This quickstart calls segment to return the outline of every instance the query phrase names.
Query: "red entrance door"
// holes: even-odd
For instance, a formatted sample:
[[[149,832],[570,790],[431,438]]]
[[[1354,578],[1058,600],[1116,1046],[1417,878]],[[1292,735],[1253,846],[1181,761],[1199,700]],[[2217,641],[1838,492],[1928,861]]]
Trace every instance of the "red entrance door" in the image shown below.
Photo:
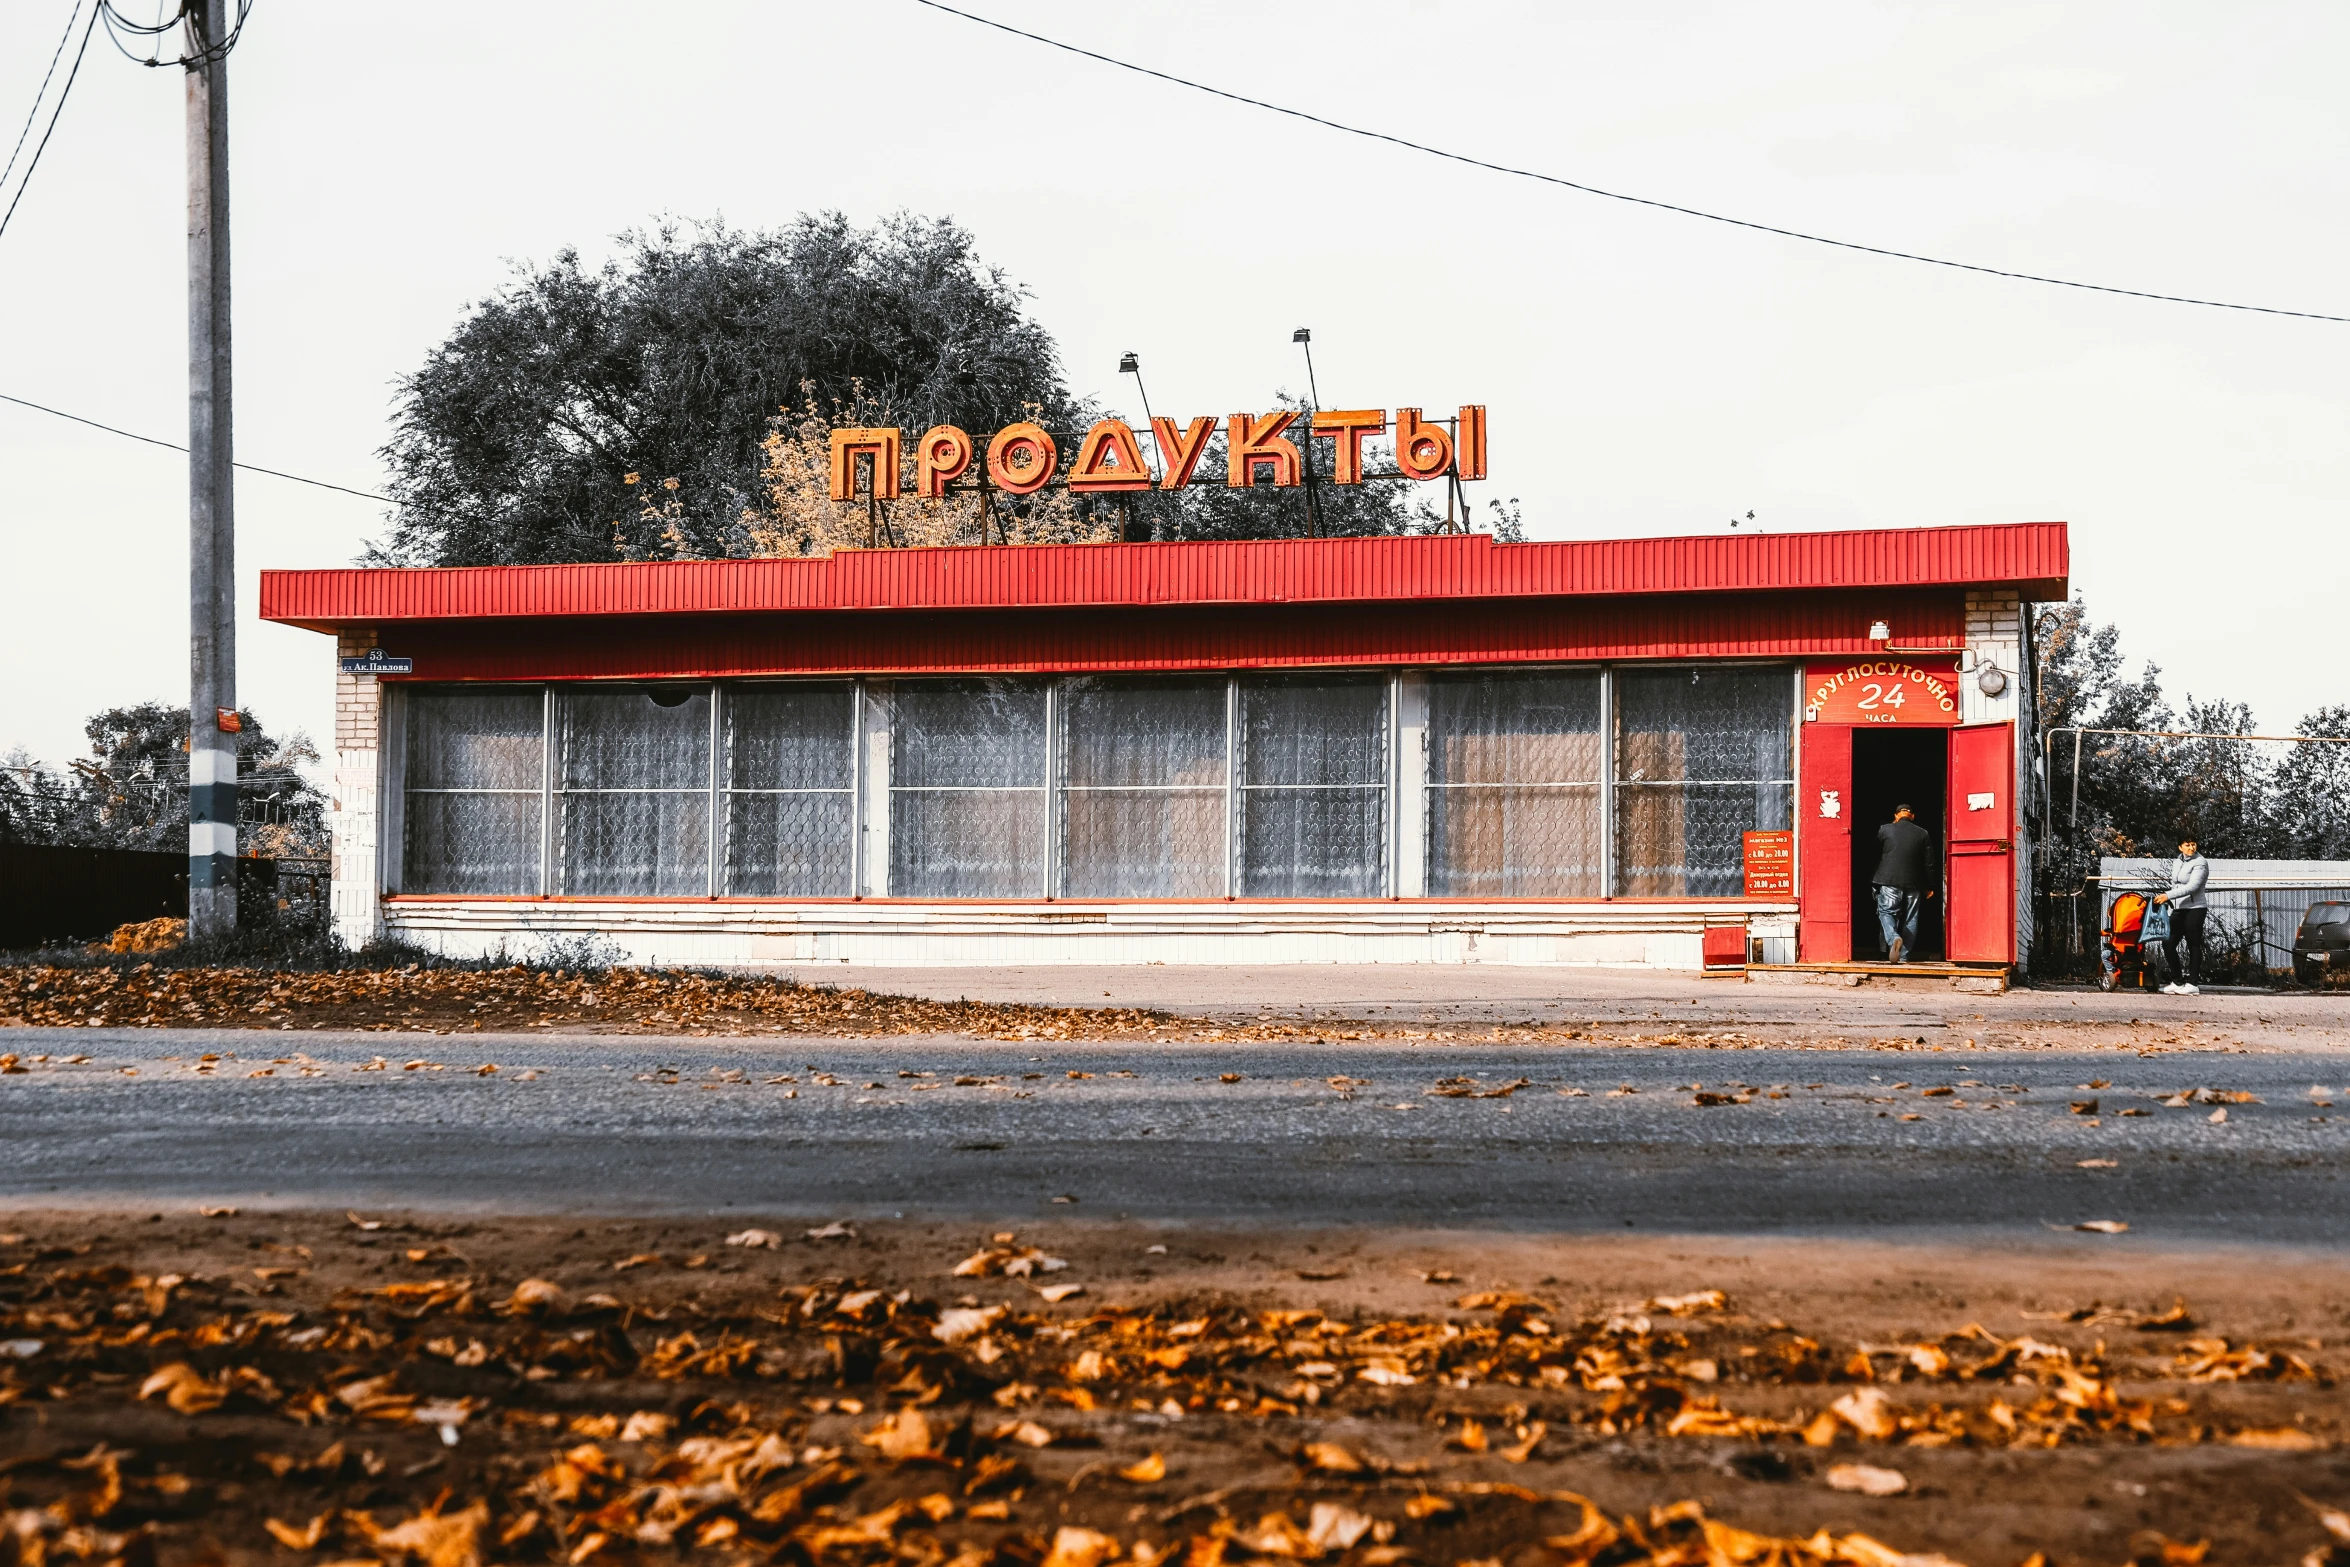
[[[2002,723],[1959,726],[1950,732],[1947,811],[1948,855],[1946,933],[1948,958],[1958,962],[2012,963],[2015,945],[2015,765],[2012,724]]]

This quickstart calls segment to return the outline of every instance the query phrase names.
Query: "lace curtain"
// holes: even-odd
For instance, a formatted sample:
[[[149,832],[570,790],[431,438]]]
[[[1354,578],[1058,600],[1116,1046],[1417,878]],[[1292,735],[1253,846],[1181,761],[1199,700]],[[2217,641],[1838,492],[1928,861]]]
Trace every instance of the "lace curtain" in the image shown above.
[[[1603,892],[1603,825],[1600,783],[1604,756],[1600,673],[1536,672],[1434,676],[1428,692],[1427,893],[1442,897],[1589,897]]]
[[[1246,675],[1237,682],[1237,752],[1228,758],[1228,681],[1222,676],[1069,678],[1050,696],[1044,679],[913,679],[875,690],[889,721],[888,893],[915,898],[1040,899],[1056,854],[1061,895],[1078,898],[1381,897],[1388,891],[1390,685],[1386,675]],[[713,757],[710,684],[555,687],[552,887],[544,886],[545,687],[412,688],[407,694],[403,884],[410,891],[464,895],[841,897],[855,893],[855,686],[849,682],[752,682],[723,688],[719,755]],[[1438,897],[1584,897],[1602,894],[1602,675],[1595,671],[1440,671],[1428,679],[1426,894]],[[1613,675],[1616,894],[1623,896],[1735,896],[1743,889],[1742,833],[1791,823],[1794,686],[1783,668],[1622,669]],[[1057,776],[1047,778],[1047,713],[1058,705]],[[1051,798],[1059,802],[1058,842],[1050,841]],[[720,815],[710,817],[715,763]]]
[[[673,686],[558,689],[556,702],[559,888],[574,896],[706,896],[710,889],[709,826],[711,746],[709,686]]]
[[[1219,897],[1224,891],[1226,844],[1227,685],[1222,678],[1203,680],[1079,679],[1062,687],[1062,889],[1070,897]]]
[[[1046,823],[1045,770],[1046,687],[1037,680],[900,681],[891,697],[890,892],[897,896],[944,898],[1041,898],[1045,891]]]
[[[1239,895],[1254,897],[1375,897],[1385,893],[1388,684],[1382,677],[1253,677],[1240,687]]]
[[[853,895],[854,688],[849,683],[791,683],[727,686],[721,706],[725,759],[723,889],[731,897],[841,897]]]
[[[1620,672],[1616,677],[1618,747],[1616,784],[1618,893],[1627,896],[1736,896],[1743,892],[1743,833],[1792,825],[1794,690],[1783,668],[1682,668]]]
[[[541,891],[541,823],[544,753],[544,696],[539,687],[418,689],[407,695],[403,887],[410,892],[462,895],[528,895]]]

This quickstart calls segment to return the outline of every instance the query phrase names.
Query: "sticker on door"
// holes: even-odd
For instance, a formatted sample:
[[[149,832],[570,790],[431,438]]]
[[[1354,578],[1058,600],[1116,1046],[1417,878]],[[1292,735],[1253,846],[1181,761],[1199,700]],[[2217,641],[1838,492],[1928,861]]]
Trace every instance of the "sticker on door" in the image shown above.
[[[1989,810],[1994,808],[1996,803],[1995,792],[1972,792],[1967,795],[1967,808],[1971,811]]]

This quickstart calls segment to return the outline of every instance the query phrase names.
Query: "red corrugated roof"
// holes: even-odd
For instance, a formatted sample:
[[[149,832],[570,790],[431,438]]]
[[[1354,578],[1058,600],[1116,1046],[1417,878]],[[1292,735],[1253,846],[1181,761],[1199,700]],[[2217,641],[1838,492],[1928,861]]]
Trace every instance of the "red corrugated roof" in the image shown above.
[[[1501,544],[1484,535],[1199,543],[968,547],[844,552],[822,558],[428,569],[358,568],[261,573],[261,617],[318,628],[436,620],[822,611],[1407,601],[1941,586],[2010,587],[2033,599],[2060,599],[2067,593],[2069,548],[2063,522],[1983,526]]]

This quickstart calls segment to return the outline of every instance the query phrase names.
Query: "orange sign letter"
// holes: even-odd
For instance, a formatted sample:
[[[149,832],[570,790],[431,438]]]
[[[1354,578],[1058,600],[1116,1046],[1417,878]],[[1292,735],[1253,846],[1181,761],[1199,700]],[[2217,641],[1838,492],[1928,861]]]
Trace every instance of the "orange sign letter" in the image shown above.
[[[1458,415],[1456,450],[1458,477],[1463,480],[1481,480],[1487,478],[1486,445],[1486,408],[1482,405],[1468,405],[1460,408]]]
[[[859,455],[872,458],[871,491],[876,498],[886,500],[899,498],[901,481],[900,470],[901,431],[896,428],[836,428],[830,432],[830,498],[836,501],[853,500],[856,490],[855,466]]]
[[[1021,422],[1004,427],[990,441],[987,456],[987,472],[996,487],[1013,495],[1028,495],[1041,489],[1052,479],[1057,463],[1057,450],[1049,434],[1035,423]]]
[[[926,498],[938,498],[944,495],[947,485],[967,471],[974,459],[974,447],[970,436],[958,427],[941,423],[928,431],[917,441],[915,463],[918,494]]]
[[[1334,410],[1316,412],[1313,419],[1313,434],[1334,436],[1335,456],[1332,479],[1338,485],[1354,485],[1362,482],[1362,443],[1367,437],[1385,433],[1387,422],[1383,410]]]
[[[1107,418],[1094,424],[1082,441],[1067,481],[1071,490],[1081,492],[1108,492],[1148,490],[1152,481],[1131,428],[1121,420]]]
[[[1431,480],[1443,476],[1453,464],[1453,443],[1441,426],[1423,422],[1419,408],[1399,408],[1396,420],[1396,458],[1399,469],[1408,477],[1418,480]]]
[[[1152,422],[1153,435],[1165,470],[1160,481],[1163,490],[1179,490],[1187,485],[1204,453],[1206,442],[1215,425],[1213,417],[1202,416],[1192,420],[1181,435],[1177,434],[1172,420],[1156,417]]]
[[[1251,487],[1258,466],[1271,464],[1274,487],[1295,487],[1301,483],[1301,458],[1296,446],[1281,435],[1298,417],[1295,411],[1284,410],[1259,417],[1243,413],[1231,414],[1228,423],[1228,487]]]

